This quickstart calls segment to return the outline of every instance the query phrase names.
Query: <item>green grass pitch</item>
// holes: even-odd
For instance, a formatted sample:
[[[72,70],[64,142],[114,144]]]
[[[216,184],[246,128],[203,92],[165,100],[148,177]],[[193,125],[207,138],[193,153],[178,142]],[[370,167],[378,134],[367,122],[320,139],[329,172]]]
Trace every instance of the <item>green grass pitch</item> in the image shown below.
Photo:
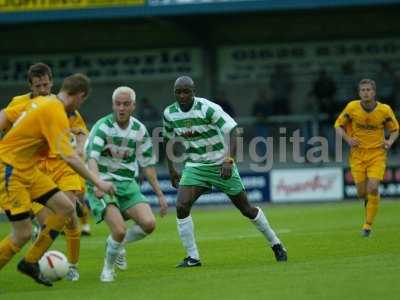
[[[371,238],[362,238],[360,234],[363,213],[362,204],[356,201],[343,203],[275,205],[269,204],[263,208],[288,250],[289,262],[277,263],[263,238],[253,225],[231,206],[218,208],[195,207],[192,213],[198,244],[203,264],[201,268],[179,269],[173,267],[185,256],[176,232],[175,214],[172,208],[166,218],[158,220],[156,232],[145,240],[127,246],[129,269],[119,273],[114,283],[100,283],[99,278],[102,267],[107,230],[104,224],[92,226],[93,236],[82,238],[80,270],[81,279],[77,282],[59,281],[51,289],[39,285],[16,271],[17,256],[0,273],[0,299],[52,299],[105,299],[109,300],[136,299],[210,299],[214,300],[233,299],[396,299],[400,299],[400,202],[383,200]],[[64,238],[60,237],[52,248],[65,252]],[[4,237],[9,230],[8,223],[0,223],[0,238]]]

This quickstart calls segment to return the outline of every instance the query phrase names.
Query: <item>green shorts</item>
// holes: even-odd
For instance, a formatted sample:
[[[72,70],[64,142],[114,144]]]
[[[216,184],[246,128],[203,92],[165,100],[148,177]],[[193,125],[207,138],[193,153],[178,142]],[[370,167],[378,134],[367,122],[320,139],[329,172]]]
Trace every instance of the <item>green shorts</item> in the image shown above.
[[[179,185],[184,186],[197,186],[204,187],[211,190],[212,186],[216,187],[222,192],[228,195],[236,195],[245,189],[241,179],[236,165],[233,165],[231,178],[227,179],[221,179],[220,172],[221,166],[216,166],[207,166],[185,167],[182,173],[182,176]]]
[[[148,201],[143,194],[142,194],[138,185],[135,181],[112,181],[116,189],[116,193],[114,197],[112,197],[107,194],[100,199],[95,196],[92,185],[87,185],[87,196],[92,213],[96,219],[96,223],[100,223],[104,218],[105,211],[108,205],[113,204],[119,208],[122,213],[128,209],[134,206],[139,203],[148,203]]]

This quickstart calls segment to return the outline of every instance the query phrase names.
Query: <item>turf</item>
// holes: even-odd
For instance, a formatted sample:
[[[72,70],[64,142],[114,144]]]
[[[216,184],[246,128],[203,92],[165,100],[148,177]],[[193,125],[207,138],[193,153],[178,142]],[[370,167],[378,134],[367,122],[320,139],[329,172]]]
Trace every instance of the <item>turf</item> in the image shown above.
[[[185,256],[176,232],[175,217],[173,210],[165,219],[158,219],[157,231],[146,239],[127,247],[129,270],[118,273],[118,279],[112,283],[101,283],[99,279],[104,253],[104,243],[107,232],[105,225],[92,225],[93,235],[82,239],[80,270],[81,278],[79,282],[59,281],[51,288],[42,287],[16,272],[17,257],[0,272],[0,299],[105,299],[109,300],[126,299],[275,299],[399,299],[400,291],[400,237],[399,230],[400,224],[399,201],[383,201],[373,233],[369,238],[360,237],[360,229],[363,212],[361,203],[355,202],[320,204],[269,205],[263,209],[288,249],[289,259],[288,263],[276,263],[261,234],[233,207],[195,208],[192,214],[203,266],[199,268],[177,269],[173,267]],[[65,243],[62,237],[55,242],[54,249],[65,251]],[[0,223],[0,236],[4,237],[9,229],[8,223]]]

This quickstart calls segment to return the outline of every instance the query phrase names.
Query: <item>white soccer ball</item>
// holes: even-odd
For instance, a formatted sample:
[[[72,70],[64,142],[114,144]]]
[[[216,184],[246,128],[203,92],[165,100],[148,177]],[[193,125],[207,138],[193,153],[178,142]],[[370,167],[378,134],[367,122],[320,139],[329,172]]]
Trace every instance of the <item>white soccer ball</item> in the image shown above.
[[[66,257],[62,252],[53,250],[54,251],[49,251],[45,253],[39,261],[40,270],[44,277],[51,281],[55,281],[63,279],[67,274],[69,269],[69,265],[68,261]]]

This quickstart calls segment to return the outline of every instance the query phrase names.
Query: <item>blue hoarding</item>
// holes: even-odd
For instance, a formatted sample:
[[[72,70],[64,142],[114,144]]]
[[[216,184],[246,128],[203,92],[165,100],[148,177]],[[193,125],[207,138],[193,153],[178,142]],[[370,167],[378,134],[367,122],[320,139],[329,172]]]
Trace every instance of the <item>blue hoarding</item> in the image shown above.
[[[269,174],[265,173],[247,172],[242,172],[241,177],[247,193],[250,202],[258,202],[269,201]],[[229,198],[225,194],[213,189],[212,192],[202,195],[195,204],[219,204],[230,203]],[[175,205],[177,196],[177,190],[171,186],[170,177],[166,175],[158,176],[161,189],[163,190],[169,205]],[[145,195],[152,205],[157,205],[158,203],[156,195],[153,192],[150,185],[146,180],[141,186],[142,193]]]

